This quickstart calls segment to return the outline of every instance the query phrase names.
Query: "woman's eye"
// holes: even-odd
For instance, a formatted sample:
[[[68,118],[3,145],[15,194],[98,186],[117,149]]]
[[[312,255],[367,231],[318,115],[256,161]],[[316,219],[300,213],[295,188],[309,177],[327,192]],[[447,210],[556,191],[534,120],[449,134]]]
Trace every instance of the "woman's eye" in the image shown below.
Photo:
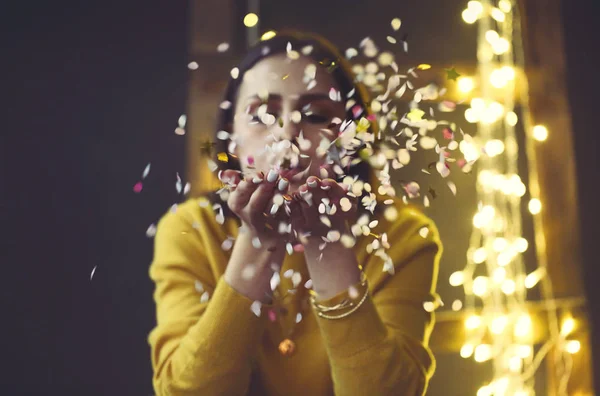
[[[310,114],[305,114],[303,115],[303,119],[307,122],[315,124],[322,124],[328,122],[329,118],[326,116],[312,113]]]

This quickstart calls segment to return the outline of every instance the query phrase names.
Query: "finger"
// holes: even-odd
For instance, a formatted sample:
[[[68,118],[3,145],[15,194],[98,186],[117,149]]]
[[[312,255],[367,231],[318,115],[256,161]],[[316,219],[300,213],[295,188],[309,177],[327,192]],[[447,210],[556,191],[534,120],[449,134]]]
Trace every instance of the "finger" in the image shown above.
[[[228,204],[230,208],[234,213],[238,213],[246,207],[253,193],[257,188],[257,184],[253,182],[248,177],[248,179],[240,181],[236,188],[230,195],[228,200]]]
[[[233,188],[237,187],[237,186],[241,180],[241,171],[237,170],[227,169],[228,170],[223,170],[219,171],[218,176],[218,177],[220,181],[233,187]]]
[[[250,219],[253,221],[258,221],[264,217],[264,213],[271,208],[266,206],[270,206],[270,201],[272,200],[275,193],[275,186],[274,182],[270,182],[263,180],[258,186],[255,191],[250,198],[247,206],[249,213]]]

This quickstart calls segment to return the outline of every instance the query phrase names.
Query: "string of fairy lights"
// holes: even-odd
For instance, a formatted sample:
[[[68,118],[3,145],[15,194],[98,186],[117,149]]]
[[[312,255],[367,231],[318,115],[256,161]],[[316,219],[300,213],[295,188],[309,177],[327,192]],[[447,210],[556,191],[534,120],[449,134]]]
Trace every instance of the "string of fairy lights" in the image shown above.
[[[580,349],[579,341],[566,339],[576,326],[573,318],[566,318],[559,327],[557,307],[552,294],[552,284],[547,276],[545,243],[541,213],[542,208],[535,159],[535,144],[543,144],[549,132],[543,125],[531,126],[527,97],[527,79],[515,70],[523,70],[524,59],[518,8],[514,0],[483,0],[469,2],[462,14],[464,22],[478,25],[477,53],[478,65],[477,76],[458,79],[458,90],[465,94],[477,91],[465,113],[466,120],[477,125],[478,135],[471,141],[462,141],[460,148],[467,161],[478,160],[476,183],[478,207],[473,219],[473,228],[467,253],[467,263],[464,268],[451,274],[449,281],[452,286],[463,286],[465,294],[465,312],[473,312],[465,320],[466,340],[459,354],[464,358],[472,358],[479,363],[491,361],[493,366],[493,378],[478,389],[477,396],[503,395],[534,396],[534,376],[544,358],[552,352],[554,359],[553,366],[559,384],[555,394],[565,395],[572,365],[571,355]],[[528,290],[538,286],[547,316],[549,340],[535,352],[534,346],[534,328],[532,318],[526,304]],[[538,268],[527,274],[522,255],[528,248],[529,243],[522,235],[522,223],[521,200],[529,190],[528,210],[533,217]],[[520,122],[525,133],[524,140],[528,166],[528,189],[520,178],[518,170],[519,147],[514,127]],[[515,110],[515,97],[519,98],[520,120]]]

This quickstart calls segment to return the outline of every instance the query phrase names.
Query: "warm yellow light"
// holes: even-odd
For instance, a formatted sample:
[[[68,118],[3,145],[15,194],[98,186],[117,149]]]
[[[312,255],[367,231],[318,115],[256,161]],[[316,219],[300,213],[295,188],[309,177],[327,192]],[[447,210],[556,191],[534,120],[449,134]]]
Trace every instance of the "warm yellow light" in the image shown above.
[[[502,292],[507,295],[512,295],[516,290],[516,284],[514,280],[510,279],[505,279],[501,286],[501,288]]]
[[[503,251],[508,245],[508,243],[506,239],[501,237],[498,237],[494,239],[493,244],[493,249],[497,252]]]
[[[484,362],[488,360],[492,357],[492,349],[491,345],[485,344],[479,344],[475,349],[474,354],[474,358],[476,362]]]
[[[513,67],[509,66],[503,66],[500,70],[504,76],[506,80],[513,80],[515,77],[515,71]]]
[[[476,264],[480,264],[484,262],[487,258],[487,252],[485,248],[479,247],[481,248],[476,249],[473,254],[473,262]]]
[[[498,39],[491,43],[492,47],[492,51],[497,55],[500,55],[507,52],[510,48],[510,43],[507,39],[503,38],[498,38]]]
[[[263,41],[268,40],[276,36],[276,32],[272,30],[266,32],[261,36],[261,40]]]
[[[529,201],[528,207],[531,214],[535,215],[540,213],[542,208],[542,205],[540,200],[536,198],[534,198]]]
[[[493,394],[493,388],[490,386],[486,386],[488,385],[484,386],[483,386],[478,389],[476,396],[492,396]]]
[[[516,349],[516,351],[517,355],[523,359],[525,359],[529,357],[532,353],[532,347],[528,345],[518,345]]]
[[[472,10],[475,14],[479,15],[483,13],[484,9],[484,8],[481,2],[476,0],[474,0],[468,2],[468,9]]]
[[[524,337],[530,334],[532,329],[532,324],[531,317],[527,314],[521,314],[515,323],[514,334],[517,337]]]
[[[512,8],[511,2],[508,0],[500,0],[498,5],[500,9],[501,10],[506,13],[510,12]]]
[[[474,79],[470,77],[460,77],[457,81],[459,91],[463,93],[467,93],[471,92],[474,88],[475,84]]]
[[[483,276],[477,276],[473,281],[473,294],[480,297],[486,294],[488,287],[488,278]]]
[[[494,30],[489,30],[485,33],[485,37],[488,42],[493,45],[496,41],[500,39],[498,32]]]
[[[581,346],[579,341],[577,340],[569,340],[565,345],[565,349],[568,353],[573,354],[577,353],[580,349]]]
[[[508,323],[508,319],[505,315],[494,318],[491,323],[490,328],[490,329],[493,334],[497,334],[497,335],[502,333],[506,327]]]
[[[524,238],[520,237],[516,239],[514,243],[514,246],[517,251],[517,252],[522,253],[526,251],[528,247],[528,241]]]
[[[244,25],[247,27],[253,27],[257,24],[259,19],[257,15],[253,13],[250,13],[246,14],[243,20]]]
[[[464,273],[461,271],[457,271],[453,273],[452,273],[449,278],[449,282],[451,286],[459,286],[463,284],[464,280]]]
[[[468,24],[472,24],[476,22],[478,18],[478,15],[471,9],[465,9],[462,13],[462,17],[465,23],[466,22]]]
[[[512,111],[511,111],[506,114],[506,121],[509,125],[515,127],[518,122],[518,117],[516,113]]]
[[[509,252],[506,251],[501,253],[497,256],[497,262],[499,266],[505,266],[509,264],[513,257],[513,255]]]
[[[463,358],[468,358],[473,355],[474,347],[472,344],[467,344],[469,343],[462,345],[460,352],[460,356]]]
[[[485,101],[481,98],[476,97],[471,100],[471,106],[475,111],[479,112],[485,110],[486,106]]]
[[[502,283],[505,280],[506,276],[506,272],[505,268],[501,267],[497,267],[494,271],[492,275],[492,278],[495,283],[498,284]]]
[[[497,88],[500,88],[505,87],[508,82],[502,69],[495,69],[490,75],[490,81],[493,86]]]
[[[538,141],[544,141],[547,139],[548,135],[548,131],[546,127],[542,125],[537,125],[533,127],[533,138]]]
[[[485,145],[485,151],[490,157],[494,157],[503,153],[505,149],[505,146],[503,141],[498,139],[493,139],[488,141],[487,141]]]
[[[451,307],[453,311],[459,311],[462,307],[463,306],[462,301],[457,299],[458,300],[454,300]]]
[[[477,123],[479,120],[479,118],[477,114],[474,110],[473,108],[469,108],[465,110],[465,118],[467,122],[472,123]]]
[[[546,273],[545,267],[541,267],[526,276],[524,283],[525,287],[529,289],[534,287],[541,279]]]
[[[493,386],[494,384],[494,395],[506,395],[507,389],[508,391],[509,381],[508,377],[502,377],[494,381]]]
[[[573,331],[575,326],[575,322],[573,318],[567,318],[563,323],[561,327],[561,332],[560,332],[563,337],[568,335]]]
[[[523,365],[522,359],[518,356],[511,356],[513,357],[509,358],[508,364],[509,370],[516,373],[520,373],[522,369]]]
[[[481,317],[477,315],[470,315],[465,321],[465,328],[468,330],[473,330],[478,328],[481,324]]]
[[[493,19],[499,22],[504,22],[505,20],[505,15],[503,11],[497,8],[493,8],[491,12],[491,15]]]

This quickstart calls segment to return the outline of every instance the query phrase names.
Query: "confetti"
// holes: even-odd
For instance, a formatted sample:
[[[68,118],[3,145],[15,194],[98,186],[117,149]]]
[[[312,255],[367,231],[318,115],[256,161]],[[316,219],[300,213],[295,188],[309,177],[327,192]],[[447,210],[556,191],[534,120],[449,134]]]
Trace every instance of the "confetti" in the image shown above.
[[[187,120],[187,116],[184,114],[183,114],[179,117],[178,122],[179,129],[180,128],[185,128]]]
[[[178,136],[182,136],[186,134],[184,133],[186,132],[184,128],[178,127],[175,130],[175,134],[180,135]]]
[[[204,287],[202,283],[198,280],[195,280],[194,287],[195,285],[195,290],[200,293],[203,293],[204,291]]]
[[[143,186],[142,182],[138,182],[134,185],[133,190],[136,193],[140,193],[142,191],[143,187]]]
[[[193,61],[189,63],[188,64],[188,69],[191,70],[197,70],[199,66],[197,62]]]
[[[400,29],[402,22],[400,18],[394,18],[391,22],[392,29],[395,31],[397,31]]]
[[[150,171],[151,165],[152,164],[148,163],[144,170],[142,175],[142,179],[145,179],[148,175]]]
[[[446,76],[448,80],[452,80],[456,81],[461,75],[457,72],[455,68],[454,67],[449,69],[444,69],[446,72]]]
[[[261,315],[261,307],[262,305],[260,301],[254,301],[251,305],[250,310],[258,317],[262,316]]]
[[[92,270],[90,276],[90,281],[91,281],[95,273],[97,266],[95,266]]]
[[[225,42],[221,43],[217,46],[217,51],[221,53],[226,52],[230,47],[229,43]]]
[[[146,236],[150,238],[154,237],[156,233],[157,230],[155,225],[153,224],[151,224],[146,231]]]
[[[419,235],[424,238],[428,238],[427,237],[429,233],[429,228],[427,227],[422,227],[419,231]]]

